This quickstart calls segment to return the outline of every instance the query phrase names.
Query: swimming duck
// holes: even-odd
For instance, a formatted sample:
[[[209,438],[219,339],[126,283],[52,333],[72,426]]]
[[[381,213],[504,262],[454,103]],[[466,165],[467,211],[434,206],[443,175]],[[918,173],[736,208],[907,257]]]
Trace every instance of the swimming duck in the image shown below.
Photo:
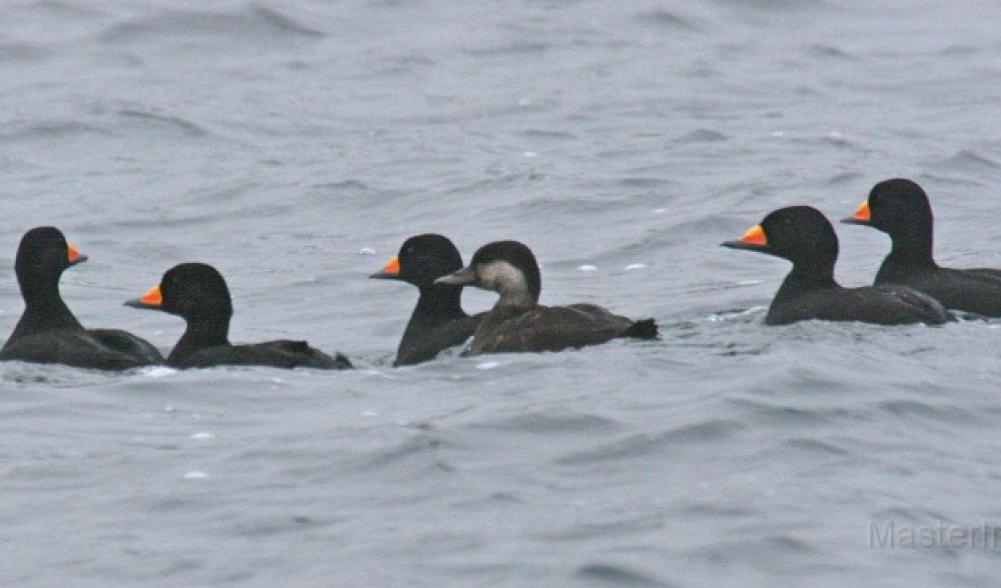
[[[399,280],[416,286],[419,290],[419,298],[406,327],[398,348],[394,366],[411,365],[431,360],[444,350],[461,344],[471,338],[483,314],[470,317],[463,310],[460,303],[462,287],[434,283],[436,279],[452,273],[463,267],[461,256],[454,244],[446,237],[436,234],[422,234],[407,239],[401,247],[397,256],[392,257],[382,270],[369,276],[375,279]]]
[[[566,306],[543,306],[538,304],[541,291],[541,276],[535,256],[527,246],[516,241],[496,241],[481,247],[474,255],[469,266],[444,277],[438,278],[435,283],[459,286],[470,285],[497,292],[500,297],[478,326],[467,354],[472,355],[501,352],[554,351],[602,343],[619,337],[645,339],[657,338],[657,326],[653,318],[637,321],[613,314],[606,309],[592,304],[577,304]]]
[[[784,325],[803,320],[855,321],[887,325],[916,323],[941,324],[952,319],[939,302],[928,296],[905,286],[887,286],[844,288],[835,281],[834,270],[839,248],[837,237],[831,224],[817,209],[807,206],[794,206],[773,211],[739,239],[722,243],[725,247],[748,250],[773,255],[793,262],[793,267],[772,301],[765,322],[770,325]]]
[[[935,298],[947,308],[992,317],[1001,316],[1001,269],[953,269],[940,267],[933,258],[933,214],[927,195],[917,183],[907,179],[891,179],[876,184],[854,214],[841,222],[873,227],[889,235],[893,245],[877,274],[875,284],[899,284],[913,288]]]
[[[26,309],[0,352],[0,360],[17,360],[40,363],[54,363],[86,368],[118,370],[163,363],[163,357],[152,344],[126,331],[111,329],[85,329],[62,300],[59,290],[59,280],[64,270],[87,260],[73,245],[67,242],[62,232],[51,226],[31,228],[22,238],[16,256],[15,271]]]
[[[129,307],[159,310],[182,317],[187,323],[186,330],[167,358],[167,365],[182,368],[205,367],[225,365],[264,366],[283,368],[307,367],[325,369],[343,369],[352,367],[349,360],[339,353],[332,357],[309,346],[306,341],[278,340],[252,344],[232,345],[228,338],[229,326],[233,311],[229,290],[221,274],[212,266],[202,263],[183,263],[172,268],[164,274],[159,285],[152,288],[140,297],[125,303]]]

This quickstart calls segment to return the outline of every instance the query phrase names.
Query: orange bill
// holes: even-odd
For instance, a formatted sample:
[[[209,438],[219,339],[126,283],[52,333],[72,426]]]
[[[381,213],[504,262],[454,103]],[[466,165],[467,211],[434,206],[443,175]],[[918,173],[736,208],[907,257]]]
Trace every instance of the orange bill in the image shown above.
[[[400,265],[398,256],[393,256],[384,266],[380,271],[369,276],[370,278],[381,279],[387,279],[396,280],[400,279]]]
[[[68,259],[71,264],[80,262],[82,257],[79,252],[77,248],[71,243],[67,241]]]
[[[385,265],[382,269],[383,272],[387,274],[398,275],[400,272],[400,268],[399,259],[397,256],[393,256]]]
[[[871,221],[871,213],[868,200],[862,202],[851,218],[857,221],[867,222]]]
[[[162,302],[162,294],[159,286],[154,286],[141,296],[139,297],[139,301],[145,305],[152,306],[161,306]]]
[[[764,246],[768,244],[766,235],[761,225],[755,225],[746,232],[740,239],[741,242],[751,245],[755,245]]]

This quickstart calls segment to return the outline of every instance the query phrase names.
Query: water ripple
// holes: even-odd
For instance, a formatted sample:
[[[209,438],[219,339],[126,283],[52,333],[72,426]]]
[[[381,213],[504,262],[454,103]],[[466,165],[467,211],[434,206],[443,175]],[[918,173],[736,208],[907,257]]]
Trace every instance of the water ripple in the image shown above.
[[[119,111],[120,115],[127,120],[133,120],[138,122],[148,129],[154,129],[165,128],[169,130],[176,130],[189,137],[200,138],[208,135],[208,132],[194,123],[178,116],[165,115],[132,108],[127,108]]]
[[[672,31],[698,31],[702,28],[689,19],[664,9],[658,9],[653,11],[644,13],[637,15],[637,19],[642,23],[654,25]]]
[[[574,577],[588,585],[639,587],[655,587],[666,588],[674,585],[629,566],[604,563],[592,563],[581,566],[577,571]]]
[[[319,38],[325,36],[323,32],[297,22],[293,19],[273,9],[255,5],[251,5],[238,12],[217,12],[178,10],[165,10],[155,15],[143,16],[110,27],[102,32],[100,37],[103,42],[117,44],[128,44],[140,41],[147,41],[151,37],[172,35],[191,38],[208,36],[225,35],[232,39],[234,35],[247,41],[258,41],[262,36],[270,39]]]
[[[681,448],[686,448],[703,443],[717,442],[729,438],[745,427],[741,423],[727,419],[718,419],[684,426],[654,436],[642,434],[629,436],[613,443],[601,445],[587,451],[570,453],[554,461],[562,465],[572,465],[589,464],[652,456],[662,456],[667,452]]]

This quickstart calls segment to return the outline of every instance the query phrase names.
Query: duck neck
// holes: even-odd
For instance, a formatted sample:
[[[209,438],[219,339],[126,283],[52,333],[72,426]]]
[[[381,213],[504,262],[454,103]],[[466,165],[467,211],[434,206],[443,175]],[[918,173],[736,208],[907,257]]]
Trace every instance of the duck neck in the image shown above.
[[[906,231],[901,231],[897,234],[891,236],[892,246],[887,261],[894,265],[903,266],[936,267],[933,257],[933,229],[931,225],[923,226],[908,227]]]
[[[188,357],[193,354],[206,348],[229,345],[228,332],[230,320],[230,316],[216,316],[206,317],[193,317],[187,320],[187,326],[185,332],[175,346],[168,358],[168,363],[175,363]]]
[[[69,329],[83,329],[81,324],[72,313],[60,296],[57,275],[54,280],[42,282],[29,282],[21,281],[20,288],[26,307],[15,329],[14,334],[36,332],[46,330]]]
[[[829,262],[796,263],[791,271],[785,279],[775,299],[787,299],[802,293],[810,291],[841,288],[834,277],[834,261]]]
[[[531,295],[531,293],[522,289],[511,289],[513,290],[499,291],[500,297],[495,304],[494,308],[504,307],[529,309],[534,308],[538,305],[537,297]]]
[[[421,329],[432,328],[456,319],[463,318],[467,316],[461,307],[461,286],[428,286],[420,288],[420,297],[411,317],[406,330],[408,333],[412,329]]]

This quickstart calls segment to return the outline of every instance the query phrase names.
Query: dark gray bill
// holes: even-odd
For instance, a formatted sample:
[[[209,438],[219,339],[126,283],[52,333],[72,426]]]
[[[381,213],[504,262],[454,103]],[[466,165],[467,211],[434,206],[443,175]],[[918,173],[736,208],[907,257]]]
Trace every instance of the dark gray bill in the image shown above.
[[[446,276],[444,276],[435,280],[435,284],[452,285],[462,286],[476,284],[476,273],[474,269],[470,267],[466,267]]]

